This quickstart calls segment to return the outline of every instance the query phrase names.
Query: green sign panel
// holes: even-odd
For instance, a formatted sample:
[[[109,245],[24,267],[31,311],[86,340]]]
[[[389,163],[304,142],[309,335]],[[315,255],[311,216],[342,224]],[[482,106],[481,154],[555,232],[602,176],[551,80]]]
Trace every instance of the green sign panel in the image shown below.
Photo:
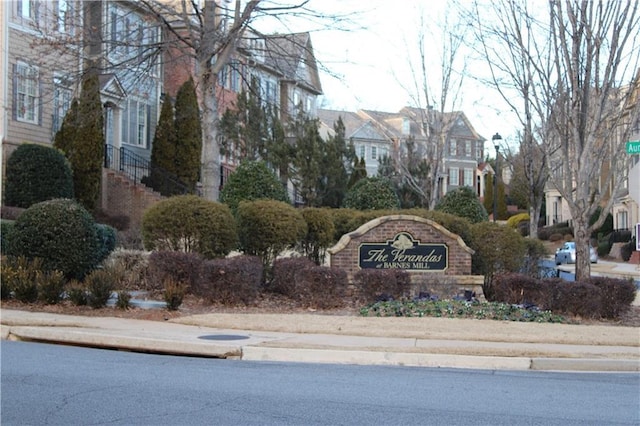
[[[628,141],[626,144],[626,152],[629,154],[640,154],[640,141]]]

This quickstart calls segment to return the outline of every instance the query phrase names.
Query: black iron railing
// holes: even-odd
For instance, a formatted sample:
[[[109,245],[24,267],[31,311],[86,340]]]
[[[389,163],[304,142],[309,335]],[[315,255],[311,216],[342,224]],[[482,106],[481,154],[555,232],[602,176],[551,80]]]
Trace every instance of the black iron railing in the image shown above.
[[[166,196],[178,194],[185,194],[193,192],[186,184],[182,182],[174,175],[159,167],[155,166],[147,159],[124,147],[118,148],[106,143],[104,157],[104,167],[121,172],[135,184],[141,184],[159,192]]]

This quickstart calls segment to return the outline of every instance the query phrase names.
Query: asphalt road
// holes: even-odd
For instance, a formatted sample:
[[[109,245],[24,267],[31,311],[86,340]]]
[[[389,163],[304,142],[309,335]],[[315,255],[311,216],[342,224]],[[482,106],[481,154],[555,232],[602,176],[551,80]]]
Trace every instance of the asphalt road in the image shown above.
[[[215,425],[323,424],[340,425],[366,424],[421,425],[429,424],[518,425],[636,425],[640,424],[640,376],[636,374],[510,372],[392,367],[267,363],[153,355],[21,342],[3,341],[0,347],[1,365],[1,425],[134,425]]]

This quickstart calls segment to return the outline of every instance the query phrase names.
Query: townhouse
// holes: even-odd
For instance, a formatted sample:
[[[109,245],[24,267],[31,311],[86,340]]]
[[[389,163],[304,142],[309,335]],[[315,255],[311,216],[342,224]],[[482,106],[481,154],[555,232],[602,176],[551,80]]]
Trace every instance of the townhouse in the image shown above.
[[[405,148],[407,141],[411,138],[422,147],[423,155],[429,160],[438,162],[438,198],[444,195],[450,190],[464,186],[472,187],[479,197],[483,196],[485,186],[494,172],[484,164],[484,138],[477,133],[463,112],[442,113],[428,109],[405,107],[396,113],[368,110],[360,110],[355,112],[328,110],[319,110],[318,114],[325,134],[331,134],[335,122],[341,116],[345,126],[345,138],[353,143],[358,156],[365,159],[368,176],[377,176],[379,159],[385,155],[396,156]]]

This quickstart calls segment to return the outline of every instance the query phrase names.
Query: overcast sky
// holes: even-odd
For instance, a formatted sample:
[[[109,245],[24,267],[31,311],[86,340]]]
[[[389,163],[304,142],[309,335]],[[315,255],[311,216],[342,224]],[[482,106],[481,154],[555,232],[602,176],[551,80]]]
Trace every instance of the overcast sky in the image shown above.
[[[311,31],[315,55],[322,69],[321,78],[324,94],[320,101],[321,108],[354,111],[362,109],[396,112],[405,106],[418,106],[414,99],[416,95],[415,84],[416,79],[410,65],[419,66],[418,44],[420,23],[420,16],[425,20],[427,55],[426,63],[428,72],[436,74],[429,79],[435,98],[439,97],[439,78],[441,47],[441,22],[447,14],[446,0],[311,0],[309,8],[331,15],[340,15],[352,12],[351,22],[339,24],[345,30],[327,30],[325,21],[315,26],[304,19],[296,21],[285,29],[262,28],[267,31]],[[478,133],[488,141],[489,155],[494,155],[490,137],[498,131],[508,143],[517,132],[517,122],[497,93],[475,81],[466,72],[462,89],[454,109],[464,111]],[[461,74],[463,62],[470,63],[465,54],[459,57]],[[477,62],[474,66],[474,74],[478,69]],[[444,109],[451,110],[451,104]]]
[[[321,75],[324,93],[321,105],[326,108],[351,110],[368,109],[392,112],[400,110],[404,106],[415,106],[415,79],[410,66],[412,60],[414,67],[419,64],[418,46],[420,15],[426,23],[427,69],[435,74],[431,82],[434,92],[438,92],[441,48],[441,25],[437,24],[447,12],[444,0],[395,0],[315,0],[330,12],[359,11],[353,19],[355,24],[364,27],[351,31],[320,31],[312,33],[312,40],[317,58],[336,76],[325,72]],[[475,81],[468,71],[463,80],[463,87],[454,109],[463,110],[479,134],[490,141],[492,135],[498,132],[508,141],[517,132],[517,122],[500,97],[495,91]],[[478,63],[471,64],[464,53],[459,59],[459,68],[462,72],[462,61],[477,71]]]

